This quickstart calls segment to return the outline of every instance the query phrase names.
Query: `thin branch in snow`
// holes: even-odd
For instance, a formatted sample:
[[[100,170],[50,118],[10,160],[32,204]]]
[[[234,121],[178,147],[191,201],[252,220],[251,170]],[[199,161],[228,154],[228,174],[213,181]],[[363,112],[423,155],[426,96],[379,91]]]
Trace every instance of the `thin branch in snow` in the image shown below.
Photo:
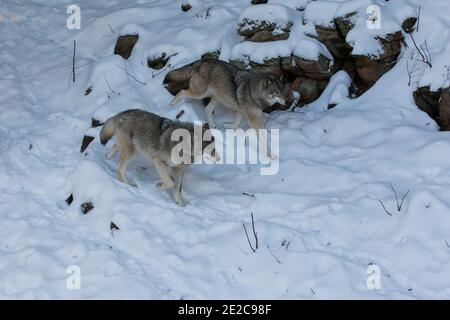
[[[76,42],[77,41],[73,40],[73,51],[72,68],[72,76],[73,82],[74,84],[76,79],[75,72],[75,63],[76,47]]]
[[[249,238],[247,230],[244,223],[242,224],[248,241],[250,247],[253,252],[257,252],[256,251],[253,247]]]
[[[278,264],[282,264],[281,262],[276,256],[270,248],[268,244],[267,246],[266,246],[268,250],[278,263]]]
[[[255,239],[256,243],[255,246],[257,250],[258,248],[258,239],[257,234],[255,230],[255,226],[254,222],[253,213],[251,213],[252,225],[253,232]]]
[[[250,247],[253,252],[257,252],[255,251],[257,250],[259,245],[258,244],[258,238],[257,233],[255,229],[255,227],[253,213],[251,213],[252,225],[252,229],[255,240],[255,247],[253,247],[249,238],[249,236],[245,225],[243,222],[243,226],[248,242]]]
[[[386,208],[382,200],[379,200],[380,203],[386,213],[390,216],[392,216],[392,215]]]
[[[116,64],[117,67],[121,69],[129,76],[134,79],[134,80],[142,85],[146,85],[146,83],[139,80],[134,76],[131,74],[124,68]]]

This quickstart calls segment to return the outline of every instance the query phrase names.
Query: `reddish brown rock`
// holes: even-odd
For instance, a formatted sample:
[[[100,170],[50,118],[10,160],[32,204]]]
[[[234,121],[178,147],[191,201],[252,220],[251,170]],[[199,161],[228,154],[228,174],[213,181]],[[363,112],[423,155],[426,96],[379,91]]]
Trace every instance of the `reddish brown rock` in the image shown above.
[[[295,62],[303,76],[311,79],[318,80],[328,80],[331,75],[331,65],[332,61],[328,58],[321,54],[317,61],[312,60],[308,60],[298,57],[294,57]]]
[[[438,108],[439,110],[439,119],[441,130],[446,131],[450,131],[450,88],[447,88],[442,91],[442,93]]]
[[[135,45],[139,38],[139,35],[135,34],[136,35],[127,35],[119,36],[116,43],[114,51],[114,54],[117,54],[121,56],[125,59],[129,58]]]

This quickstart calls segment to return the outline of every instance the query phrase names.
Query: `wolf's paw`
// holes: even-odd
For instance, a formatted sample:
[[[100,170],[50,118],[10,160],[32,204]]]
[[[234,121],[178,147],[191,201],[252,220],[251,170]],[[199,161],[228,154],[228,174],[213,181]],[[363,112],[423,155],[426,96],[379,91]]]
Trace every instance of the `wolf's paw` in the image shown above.
[[[182,195],[176,195],[175,193],[174,197],[175,203],[179,206],[184,207],[188,204],[187,203],[181,196]]]
[[[155,183],[156,187],[160,189],[160,190],[164,190],[171,189],[174,187],[174,183],[173,182],[169,184],[166,184],[164,181],[160,180]]]

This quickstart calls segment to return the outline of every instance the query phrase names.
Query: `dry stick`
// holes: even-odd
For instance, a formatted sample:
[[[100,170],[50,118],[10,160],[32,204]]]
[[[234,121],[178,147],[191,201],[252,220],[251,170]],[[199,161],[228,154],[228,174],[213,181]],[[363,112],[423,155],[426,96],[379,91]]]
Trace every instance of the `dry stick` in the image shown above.
[[[400,204],[398,207],[398,211],[401,211],[402,209],[403,204],[405,199],[409,193],[411,191],[409,190],[402,196]]]
[[[380,203],[386,213],[390,216],[392,216],[392,215],[386,208],[382,200],[379,200]]]
[[[253,215],[253,213],[251,213],[252,222],[252,226],[253,232],[255,239],[256,243],[255,246],[257,250],[258,248],[258,239],[257,234],[255,230],[254,220]]]
[[[244,223],[242,224],[248,241],[250,247],[253,252],[257,252],[256,251],[253,247],[251,243],[248,235],[247,230]]]
[[[126,69],[116,64],[117,67],[123,70],[126,74],[132,78],[137,82],[143,85],[146,85],[146,83],[139,80],[134,76],[129,73]]]
[[[104,78],[110,91],[114,94],[115,94],[115,92],[111,87],[107,79],[105,74],[103,74],[104,76]]]
[[[398,195],[393,186],[392,183],[389,183],[390,187],[394,194],[396,199],[397,208],[398,208],[399,202],[399,200]]]
[[[420,5],[418,9],[417,20],[417,27],[416,29],[418,33],[419,30],[420,23],[421,11],[421,7]]]
[[[73,40],[73,54],[72,69],[73,83],[75,83],[76,76],[75,75],[75,62],[76,46],[76,42],[77,41]]]
[[[430,68],[432,67],[431,60],[431,55],[427,56],[425,55],[428,54],[424,51],[425,53],[425,54],[421,51],[425,49],[422,48],[422,46],[419,47],[416,42],[414,38],[411,33],[408,33],[412,40],[415,47],[420,55],[422,59],[423,60],[418,60],[420,61],[427,64]],[[429,51],[428,49],[428,53],[429,55]],[[426,40],[425,43],[426,45]]]
[[[402,209],[404,201],[407,195],[409,194],[410,190],[408,190],[402,197],[400,201],[397,193],[392,184],[393,183],[389,183],[392,190],[395,196],[396,200],[397,210],[400,212]]]
[[[272,251],[268,245],[266,246],[268,250],[275,259],[279,264],[283,264],[281,262]]]

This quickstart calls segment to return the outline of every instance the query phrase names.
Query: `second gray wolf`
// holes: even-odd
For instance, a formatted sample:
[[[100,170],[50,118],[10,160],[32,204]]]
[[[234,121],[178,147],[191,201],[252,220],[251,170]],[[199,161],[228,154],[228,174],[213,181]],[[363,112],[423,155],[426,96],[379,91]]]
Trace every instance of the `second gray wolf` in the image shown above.
[[[220,104],[235,111],[236,115],[234,124],[231,128],[238,128],[244,116],[247,118],[252,128],[258,131],[261,127],[261,123],[262,113],[265,108],[271,106],[276,103],[285,104],[286,99],[284,92],[284,87],[279,78],[274,75],[255,71],[250,71],[242,70],[231,64],[224,61],[212,59],[202,59],[170,72],[166,76],[164,80],[165,84],[175,81],[184,81],[189,80],[189,88],[186,90],[182,90],[175,96],[170,105],[174,105],[182,98],[187,97],[196,99],[211,98],[205,110],[208,123],[213,127],[217,127],[213,117],[214,110],[218,104]]]
[[[219,160],[219,155],[215,152],[214,143],[214,138],[212,137],[211,141],[203,141],[203,132],[210,128],[206,123],[201,129],[201,136],[196,135],[194,129],[195,124],[171,120],[143,110],[135,109],[131,109],[120,113],[108,119],[103,126],[100,133],[100,141],[104,145],[115,135],[116,141],[111,151],[104,156],[108,161],[119,154],[120,158],[118,173],[118,179],[133,186],[137,185],[128,180],[125,174],[128,163],[135,154],[139,154],[153,161],[161,180],[157,182],[157,186],[161,189],[175,189],[173,196],[176,203],[182,206],[186,204],[181,195],[182,181],[187,164],[174,164],[171,158],[172,150],[179,142],[177,141],[172,141],[172,135],[176,129],[185,129],[190,133],[191,141],[190,141],[193,152],[199,152],[200,157],[210,149],[210,153],[206,155],[215,161]],[[193,148],[194,143],[201,143],[202,148]],[[172,168],[172,175],[169,168]],[[195,155],[191,154],[192,159]]]

